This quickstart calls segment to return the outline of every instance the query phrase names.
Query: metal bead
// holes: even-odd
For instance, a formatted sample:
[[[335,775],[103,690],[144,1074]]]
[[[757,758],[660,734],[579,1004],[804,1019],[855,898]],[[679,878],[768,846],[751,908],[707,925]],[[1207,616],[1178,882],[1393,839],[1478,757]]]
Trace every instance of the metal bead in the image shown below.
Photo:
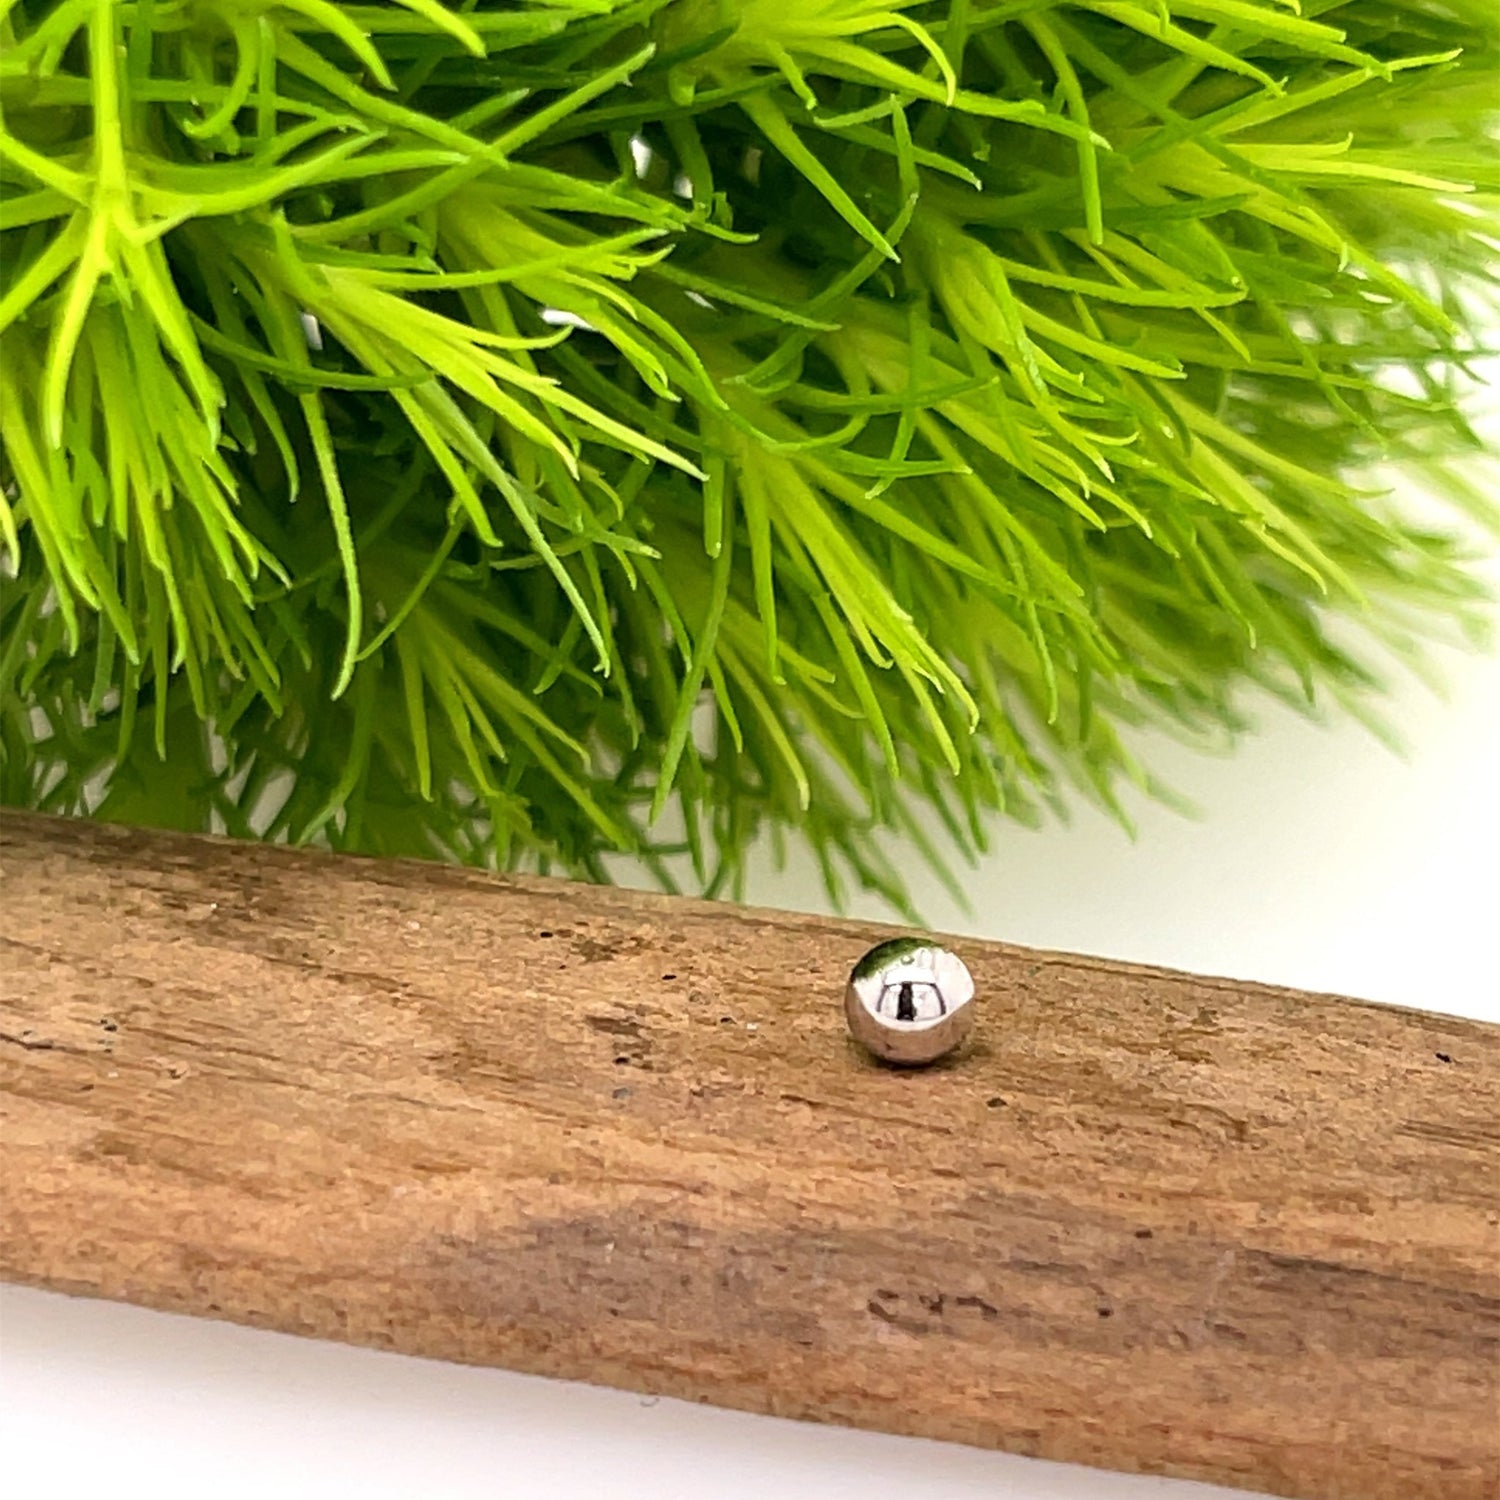
[[[895,1065],[927,1065],[955,1049],[971,1031],[974,1017],[974,984],[968,969],[954,953],[923,939],[899,938],[875,946],[852,970],[845,992],[845,1012],[851,1034],[876,1057]]]

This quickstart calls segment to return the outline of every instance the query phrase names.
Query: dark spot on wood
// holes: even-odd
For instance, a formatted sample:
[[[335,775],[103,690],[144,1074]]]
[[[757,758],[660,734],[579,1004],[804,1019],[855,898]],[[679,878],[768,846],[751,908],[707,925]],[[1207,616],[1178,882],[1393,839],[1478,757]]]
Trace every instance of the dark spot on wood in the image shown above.
[[[993,1320],[999,1317],[999,1309],[993,1304],[981,1297],[972,1295],[967,1295],[954,1298],[954,1306],[978,1311],[986,1321]]]
[[[640,1038],[641,1028],[639,1021],[627,1018],[589,1014],[585,1018],[586,1024],[593,1030],[610,1035]]]
[[[537,936],[541,939],[551,939],[554,935],[553,931],[544,929],[538,932]]]
[[[621,1054],[614,1057],[613,1061],[616,1066],[622,1066],[629,1065],[632,1061],[631,1056],[627,1054]]]
[[[1450,1054],[1442,1052],[1435,1052],[1435,1056],[1437,1060],[1445,1064],[1451,1064],[1453,1060]]]
[[[24,1028],[18,1033],[0,1032],[0,1043],[14,1045],[29,1051],[49,1052],[54,1051],[80,1055],[87,1055],[94,1052],[93,1048],[74,1047],[49,1037],[39,1037],[32,1028]],[[110,1044],[105,1042],[103,1050],[109,1050]]]
[[[919,1294],[918,1301],[927,1311],[937,1316],[941,1316],[945,1306],[945,1298],[943,1294],[927,1295]]]
[[[663,982],[671,982],[676,980],[677,976],[675,973],[664,973],[661,977]]]
[[[606,962],[622,956],[631,950],[629,943],[617,943],[599,939],[586,934],[577,937],[573,945],[573,952],[587,964]]]
[[[876,1296],[886,1300],[899,1300],[899,1294],[893,1290],[885,1289],[877,1289]]]
[[[867,1311],[880,1321],[914,1335],[926,1335],[936,1331],[930,1322],[917,1318],[907,1317],[884,1306],[878,1300],[872,1299],[867,1302]]]
[[[113,1033],[119,1030],[118,1022],[109,1017],[102,1017],[99,1022],[100,1027],[107,1032]]]
[[[1148,1240],[1153,1238],[1153,1231],[1149,1228],[1141,1228],[1133,1232],[1137,1239]]]
[[[1096,1310],[1099,1318],[1104,1319],[1112,1317],[1113,1313],[1113,1309],[1107,1306],[1099,1306]]]
[[[989,1098],[986,1102],[986,1107],[992,1109],[1006,1108],[1007,1102],[1003,1097],[997,1095]]]
[[[733,1016],[720,1016],[719,1023],[721,1025],[732,1025],[736,1024]]]

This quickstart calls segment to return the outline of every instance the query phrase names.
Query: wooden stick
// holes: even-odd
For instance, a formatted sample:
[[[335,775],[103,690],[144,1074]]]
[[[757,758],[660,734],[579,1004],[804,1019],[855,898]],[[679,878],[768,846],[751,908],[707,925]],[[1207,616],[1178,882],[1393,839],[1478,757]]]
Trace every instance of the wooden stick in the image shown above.
[[[328,1338],[1088,1463],[1325,1498],[1494,1497],[1499,1484],[1500,1028],[1435,1015],[962,940],[983,1004],[977,1039],[952,1062],[915,1073],[877,1067],[846,1042],[839,999],[848,968],[883,931],[868,926],[422,864],[367,861],[8,814],[4,824],[3,1185],[0,1189],[0,1275],[32,1284]]]

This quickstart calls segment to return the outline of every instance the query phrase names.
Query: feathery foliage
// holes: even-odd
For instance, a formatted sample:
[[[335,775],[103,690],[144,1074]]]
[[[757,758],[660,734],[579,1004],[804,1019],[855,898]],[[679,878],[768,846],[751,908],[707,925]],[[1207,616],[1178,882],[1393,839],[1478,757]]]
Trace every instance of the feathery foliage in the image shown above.
[[[1133,724],[1201,734],[1240,726],[1247,692],[1358,708],[1379,681],[1373,662],[1479,610],[1461,548],[1373,483],[1374,465],[1495,523],[1461,400],[1495,288],[1500,181],[1494,134],[1500,15],[1486,0],[409,0],[0,0],[0,546],[0,796],[5,802],[258,836],[603,874],[606,853],[689,854],[700,886],[733,890],[749,840],[768,823],[809,839],[835,888],[847,876],[903,899],[871,829],[982,849],[995,811],[1031,819],[1072,785],[1117,807],[1122,782],[1150,783],[1121,740]]]

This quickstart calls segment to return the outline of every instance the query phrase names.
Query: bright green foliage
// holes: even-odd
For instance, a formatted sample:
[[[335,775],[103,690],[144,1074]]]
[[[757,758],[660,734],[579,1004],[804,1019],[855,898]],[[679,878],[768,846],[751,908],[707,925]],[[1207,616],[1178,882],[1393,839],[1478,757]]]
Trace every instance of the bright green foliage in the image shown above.
[[[1488,0],[529,0],[342,5],[323,0],[0,0],[1,537],[11,576],[0,604],[0,795],[8,802],[190,827],[601,874],[603,853],[691,854],[699,884],[732,890],[748,841],[765,824],[796,827],[829,870],[901,895],[869,831],[944,829],[963,852],[982,847],[992,811],[1033,817],[1068,781],[1113,804],[1121,780],[1142,781],[1119,730],[1145,722],[1197,733],[1238,727],[1246,689],[1355,705],[1376,684],[1370,661],[1477,608],[1459,548],[1370,486],[1377,461],[1493,521],[1460,399],[1494,282],[1500,167],[1493,140],[1500,13]]]

